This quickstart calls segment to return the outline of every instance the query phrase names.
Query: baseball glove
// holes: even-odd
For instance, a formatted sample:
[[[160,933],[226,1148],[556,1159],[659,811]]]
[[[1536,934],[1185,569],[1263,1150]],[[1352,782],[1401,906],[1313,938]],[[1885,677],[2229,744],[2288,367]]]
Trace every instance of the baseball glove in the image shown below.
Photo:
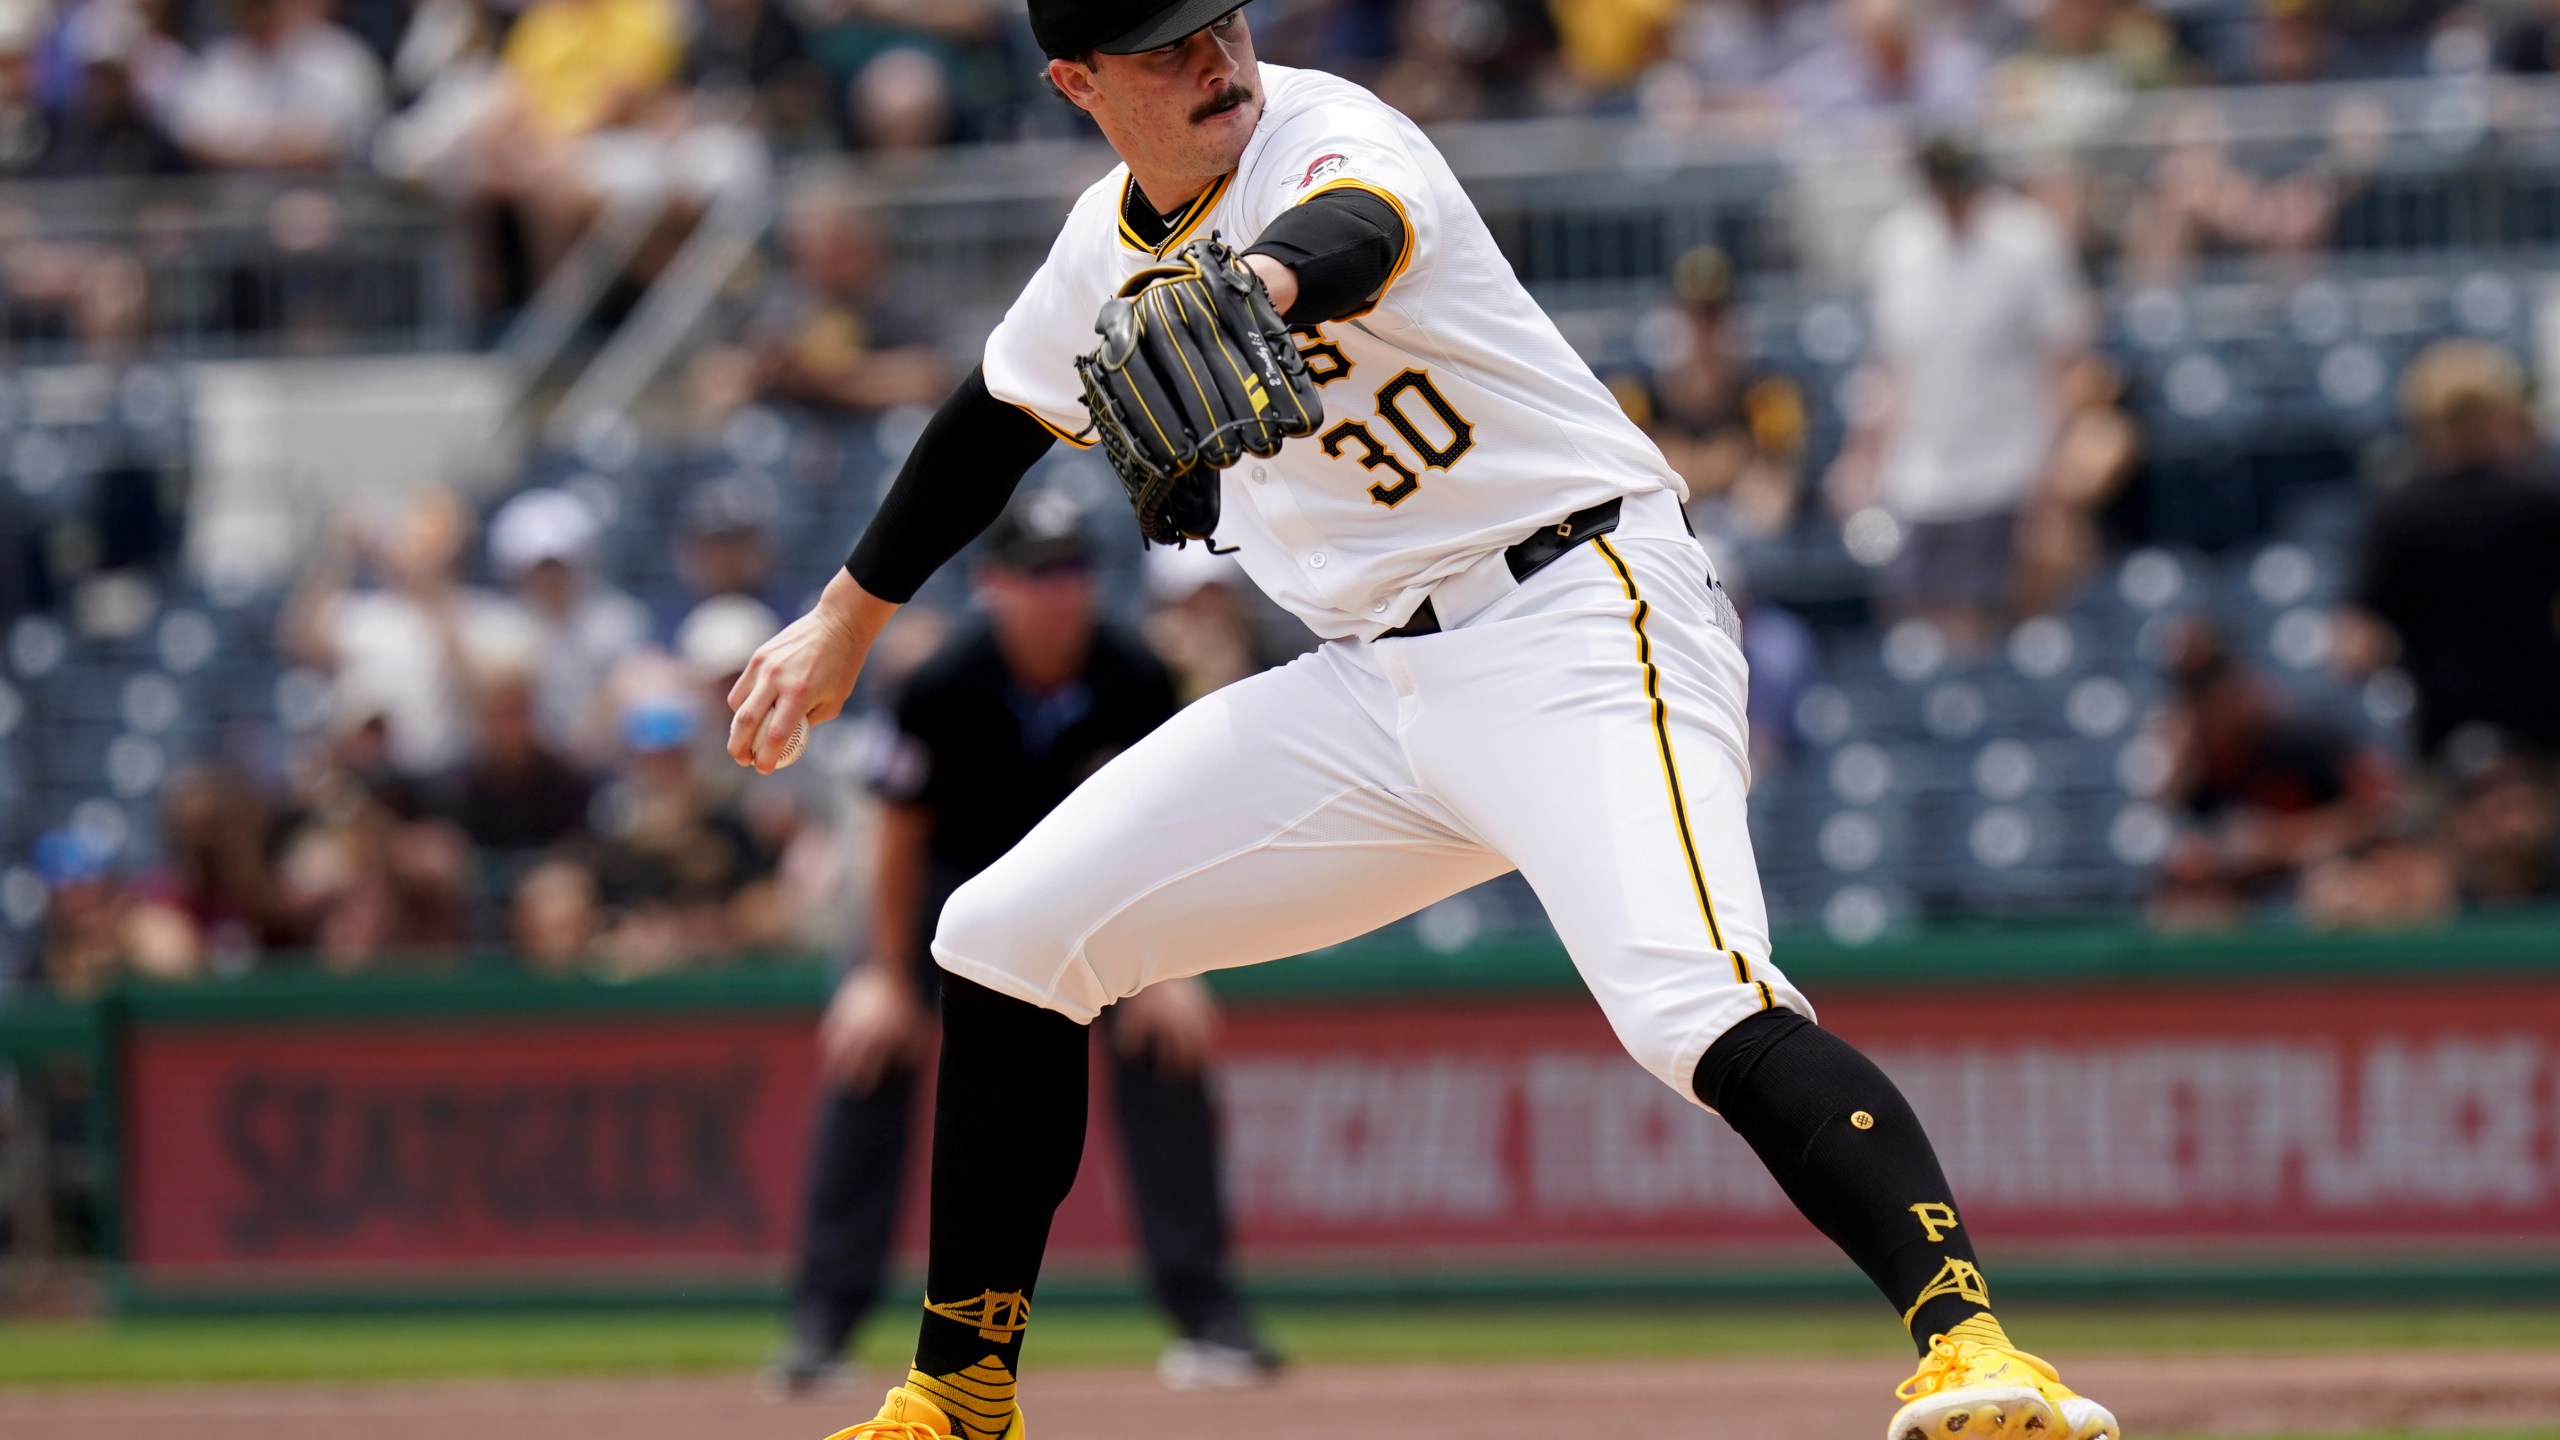
[[[1100,444],[1124,484],[1146,540],[1167,546],[1210,537],[1219,519],[1219,470],[1249,454],[1268,458],[1288,439],[1312,434],[1322,423],[1322,401],[1260,280],[1215,236],[1184,247],[1172,262],[1139,271],[1103,307],[1095,325],[1102,342],[1076,362]]]

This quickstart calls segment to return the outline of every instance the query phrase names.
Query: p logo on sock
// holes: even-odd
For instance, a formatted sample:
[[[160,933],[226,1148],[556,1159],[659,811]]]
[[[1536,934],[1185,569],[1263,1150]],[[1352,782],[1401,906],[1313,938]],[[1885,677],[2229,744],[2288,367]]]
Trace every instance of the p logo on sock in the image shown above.
[[[1918,1220],[1930,1242],[1934,1243],[1943,1239],[1944,1232],[1952,1232],[1960,1226],[1952,1205],[1936,1202],[1923,1202],[1908,1207]]]

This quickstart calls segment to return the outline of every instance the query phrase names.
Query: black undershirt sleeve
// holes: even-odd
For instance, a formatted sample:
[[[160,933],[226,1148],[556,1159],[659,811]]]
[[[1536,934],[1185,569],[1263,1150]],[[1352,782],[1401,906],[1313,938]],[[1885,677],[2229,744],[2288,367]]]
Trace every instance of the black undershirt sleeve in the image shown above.
[[[1054,435],[1026,411],[992,396],[980,368],[973,370],[936,411],[905,460],[889,492],[845,562],[844,570],[870,594],[901,605],[910,600],[925,580],[992,524],[1008,504],[1022,477],[1050,448]]]
[[[1390,203],[1368,191],[1348,186],[1326,191],[1281,213],[1262,233],[1246,253],[1268,255],[1296,272],[1299,294],[1282,318],[1293,325],[1314,325],[1336,320],[1373,302],[1390,278],[1411,239],[1403,218]]]

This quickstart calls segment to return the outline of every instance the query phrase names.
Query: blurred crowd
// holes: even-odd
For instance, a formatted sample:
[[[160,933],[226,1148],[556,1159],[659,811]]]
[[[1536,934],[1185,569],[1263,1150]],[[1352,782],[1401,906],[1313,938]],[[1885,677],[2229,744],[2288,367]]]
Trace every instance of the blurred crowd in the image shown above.
[[[866,834],[858,723],[781,782],[749,784],[721,752],[729,680],[824,576],[781,572],[777,535],[795,522],[771,478],[748,467],[687,497],[665,590],[629,594],[606,562],[609,518],[575,489],[531,488],[484,507],[434,488],[337,516],[284,604],[275,647],[326,691],[327,725],[278,768],[204,763],[161,788],[165,859],[142,873],[78,826],[46,833],[30,860],[49,890],[38,969],[58,993],[88,994],[120,973],[226,972],[287,951],[351,970],[508,949],[544,971],[629,975],[841,943]],[[971,0],[708,0],[693,14],[668,1],[238,0],[190,7],[144,0],[0,0],[0,173],[64,177],[375,168],[430,186],[479,222],[494,304],[615,203],[642,195],[683,210],[771,184],[775,154],[810,148],[890,152],[1058,130],[1017,13]],[[1770,773],[1800,758],[1796,702],[1821,676],[1840,627],[1757,599],[1738,547],[1815,530],[1837,540],[1872,583],[1860,626],[1926,625],[1959,658],[1994,654],[2022,621],[2064,611],[2128,544],[2147,451],[2090,282],[2089,196],[2034,168],[2002,174],[1956,138],[1916,147],[1908,186],[1864,244],[1861,344],[1836,443],[1815,440],[1817,398],[1754,349],[1749,285],[1720,250],[1690,251],[1611,388],[1679,470],[1749,624],[1755,764]],[[2166,694],[2145,728],[2168,762],[2158,796],[2177,821],[2148,909],[2161,928],[2205,929],[2281,912],[2327,926],[2432,923],[2475,906],[2560,896],[2560,493],[2522,365],[2494,345],[2458,340],[2429,349],[2401,378],[2399,465],[2380,477],[2329,657],[2337,672],[2406,686],[2416,721],[2404,752],[2335,729],[2208,623],[2189,621],[2144,642]],[[2068,127],[2148,85],[2554,68],[2560,15],[2426,1],[2145,6],[2132,0],[1793,0],[1266,0],[1256,19],[1266,57],[1343,70],[1426,118],[1631,109],[1666,118],[1919,114],[1944,138],[2005,114]],[[781,196],[776,263],[753,270],[683,374],[697,412],[724,417],[757,405],[819,420],[909,415],[949,387],[952,353],[855,186],[821,175]],[[2207,118],[2167,152],[2115,235],[2124,260],[2169,266],[2219,247],[2304,250],[2325,242],[2343,190],[2328,152],[2281,174],[2235,169]],[[1300,643],[1231,572],[1182,551],[1150,556],[1145,635],[1193,694],[1252,672]],[[0,266],[15,300],[59,285],[69,329],[133,341],[136,275],[97,260]],[[150,480],[100,490],[99,553],[165,563],[184,497]],[[63,547],[10,530],[0,618],[65,606],[46,576]],[[868,704],[965,617],[923,606],[883,646]]]
[[[842,948],[866,905],[872,782],[889,782],[877,702],[971,617],[928,603],[911,606],[875,651],[857,710],[813,747],[813,761],[760,780],[726,757],[727,694],[752,652],[813,594],[811,577],[776,573],[777,495],[760,477],[740,473],[708,480],[689,497],[669,591],[645,598],[617,588],[601,566],[604,522],[578,493],[548,486],[517,492],[479,524],[469,505],[438,487],[340,517],[283,609],[276,644],[325,687],[326,721],[267,776],[225,759],[185,769],[162,790],[162,863],[139,871],[76,824],[45,833],[32,860],[52,891],[39,959],[43,987],[76,998],[129,973],[166,978],[239,972],[285,958],[335,971],[468,966],[478,951],[539,972],[620,978]],[[1145,569],[1144,635],[1188,698],[1275,663],[1291,642],[1230,561],[1195,552],[1154,552]],[[1082,555],[1041,567],[1043,604],[1085,615],[1098,610],[1095,567]],[[984,557],[969,568],[978,596],[1009,592],[1006,566]],[[1078,501],[1037,490],[1025,501],[1089,525]]]
[[[141,178],[237,171],[311,179],[369,171],[421,187],[467,223],[484,315],[509,310],[592,221],[618,208],[660,217],[669,235],[724,197],[768,194],[778,161],[815,152],[860,152],[892,163],[942,145],[1085,134],[1080,119],[1046,93],[1023,11],[994,0],[0,0],[0,177]],[[2115,139],[2129,98],[2157,88],[2553,70],[2552,7],[2529,0],[1438,0],[1261,0],[1252,15],[1263,57],[1347,74],[1423,121],[1567,114],[1629,114],[1724,135],[1773,135],[1891,119],[1931,127],[2009,127],[2058,152]],[[2086,239],[2156,263],[2226,248],[2303,252],[2327,234],[2371,135],[2304,135],[2284,157],[2235,155],[2228,117],[2201,104],[2174,126],[2156,176],[2131,197],[2068,166],[2037,178]],[[135,304],[133,274],[87,274],[103,258],[56,251],[8,281],[24,301],[72,312]],[[320,250],[342,219],[308,190],[267,222],[282,249]],[[72,313],[63,323],[113,334],[117,316]]]
[[[0,171],[56,176],[163,175],[194,169],[321,171],[370,165],[469,197],[588,206],[635,186],[697,195],[736,180],[745,141],[785,151],[838,148],[897,153],[943,144],[1064,133],[1071,122],[1039,84],[1040,61],[1018,7],[978,0],[11,0],[0,11]],[[2083,129],[2128,92],[2176,84],[2247,84],[2553,69],[2552,19],[2545,6],[2432,0],[1462,0],[1264,0],[1251,15],[1264,58],[1344,73],[1424,121],[1639,109],[1660,116],[1829,118],[1898,109],[1942,123],[2009,115]]]
[[[2141,646],[2166,695],[2144,726],[2146,748],[2166,759],[2156,793],[2175,823],[2148,912],[2164,930],[2220,929],[2282,914],[2325,929],[2440,923],[2468,908],[2560,899],[2560,473],[2521,361],[2492,342],[2448,338],[2420,351],[2400,377],[2400,434],[2377,446],[2342,606],[2322,624],[2329,678],[2407,692],[2408,743],[2395,751],[2297,703],[2285,679],[2239,655],[2211,618],[2158,617]],[[1821,476],[1808,475],[1807,399],[1790,379],[1755,365],[1722,255],[1695,251],[1678,266],[1673,323],[1649,368],[1612,377],[1612,387],[1687,480],[1699,532],[1732,541],[1781,534],[1815,506],[1871,576],[1873,626],[1922,629],[1961,666],[1995,653],[2021,623],[2061,613],[2135,542],[2145,439],[2100,342],[2097,307],[2061,212],[1994,176],[1963,144],[1938,138],[1916,150],[1917,189],[1869,237],[1865,297],[1869,337],[1843,441]],[[1797,701],[1821,670],[1823,645],[1803,619],[1752,600],[1741,569],[1723,568],[1749,616],[1754,761],[1764,774],[1794,760]]]
[[[128,965],[155,975],[243,969],[268,951],[310,951],[330,969],[361,969],[415,954],[454,964],[471,945],[513,945],[533,968],[639,974],[742,951],[807,948],[832,880],[826,833],[812,826],[803,790],[746,786],[720,750],[728,681],[779,624],[771,604],[772,491],[736,476],[698,491],[681,540],[680,587],[653,605],[614,586],[599,570],[603,524],[588,502],[564,489],[527,489],[495,509],[482,536],[469,505],[442,488],[339,516],[284,608],[275,644],[325,687],[326,721],[275,776],[216,761],[178,775],[162,793],[166,862],[153,874],[126,873],[72,826],[39,841],[37,863],[56,888],[42,965],[56,991],[83,993]]]
[[[2443,922],[2465,909],[2560,897],[2560,552],[2560,481],[2516,358],[2479,342],[2444,341],[2422,354],[2403,377],[2402,402],[2415,462],[2366,516],[2350,594],[2334,622],[2334,665],[2350,674],[2405,677],[2415,708],[2410,754],[2396,758],[2295,710],[2274,678],[2233,658],[2223,637],[2198,624],[2179,630],[2163,647],[2173,695],[2151,722],[2172,763],[2165,792],[2186,822],[2163,864],[2151,918],[2166,929],[2236,925],[2272,901],[2320,928],[2390,927]]]

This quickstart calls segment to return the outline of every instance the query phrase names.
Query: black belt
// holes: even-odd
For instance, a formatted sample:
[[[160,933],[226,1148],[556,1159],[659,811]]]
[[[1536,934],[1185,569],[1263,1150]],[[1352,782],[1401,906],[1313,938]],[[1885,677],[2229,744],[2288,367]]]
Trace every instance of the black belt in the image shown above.
[[[1615,529],[1620,519],[1622,500],[1614,498],[1568,516],[1552,525],[1542,526],[1528,538],[1506,549],[1505,561],[1516,582],[1523,582],[1580,544]],[[1407,638],[1435,634],[1442,628],[1430,597],[1426,597],[1407,622],[1374,638]]]

